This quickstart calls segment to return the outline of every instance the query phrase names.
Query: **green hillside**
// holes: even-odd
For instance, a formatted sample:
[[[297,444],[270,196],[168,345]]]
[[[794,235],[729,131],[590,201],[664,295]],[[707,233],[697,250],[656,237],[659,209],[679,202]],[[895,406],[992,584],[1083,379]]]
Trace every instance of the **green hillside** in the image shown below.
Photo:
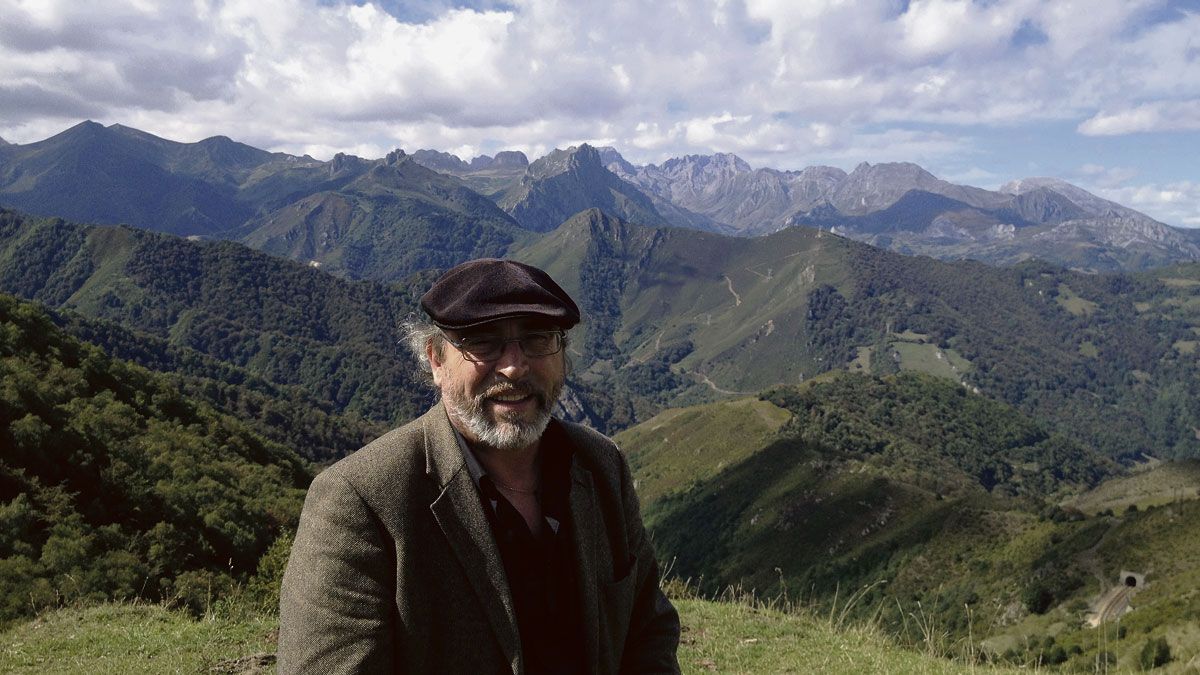
[[[513,243],[516,257],[548,268],[580,302],[586,317],[573,346],[572,388],[586,417],[606,432],[626,428],[667,408],[742,395],[844,369],[873,373],[915,370],[932,373],[1014,406],[1050,430],[1122,461],[1200,455],[1200,366],[1194,357],[1200,323],[1194,268],[1174,268],[1169,278],[1083,275],[1033,262],[1010,270],[903,257],[814,230],[791,228],[766,237],[743,239],[679,229],[637,227],[593,210],[583,212],[539,239]],[[355,284],[228,243],[189,242],[123,228],[88,228],[0,213],[0,289],[167,339],[281,385],[301,385],[313,400],[378,422],[408,420],[428,403],[429,392],[413,382],[410,367],[396,347],[396,322],[411,311],[434,270],[407,278],[402,285]]]
[[[0,624],[63,603],[132,598],[173,599],[186,603],[202,601],[256,568],[261,555],[273,541],[296,524],[311,469],[293,451],[256,435],[243,423],[181,393],[169,378],[106,356],[101,350],[65,335],[36,306],[0,295],[0,482]]]
[[[388,282],[402,280],[414,273],[433,268],[445,269],[470,258],[502,256],[510,245],[529,234],[491,201],[469,189],[456,178],[427,169],[399,151],[347,181],[320,186],[312,192],[253,219],[239,228],[241,242],[272,254],[318,265],[326,271],[351,278]]]
[[[1090,671],[1098,653],[1111,652],[1120,663],[1135,667],[1144,643],[1163,638],[1182,662],[1200,653],[1200,636],[1190,629],[1200,608],[1200,536],[1195,501],[1090,517],[1054,504],[1066,493],[1105,494],[1124,481],[1111,462],[1043,429],[1015,410],[930,375],[902,374],[880,378],[854,375],[768,392],[756,407],[770,416],[750,421],[751,399],[667,412],[620,434],[617,439],[628,453],[643,499],[648,528],[674,575],[713,592],[730,584],[769,596],[782,593],[818,606],[844,606],[852,596],[851,617],[872,618],[903,641],[921,642],[930,631],[953,643],[968,643],[1013,665],[1062,664]],[[1085,624],[1089,605],[1117,583],[1122,569],[1145,574],[1146,586],[1134,595],[1123,642]]]
[[[1200,460],[1183,460],[1172,462],[1155,462],[1133,468],[1132,474],[1107,481],[1094,489],[1064,501],[1062,506],[1075,509],[1090,515],[1108,510],[1117,513],[1126,511],[1131,507],[1138,509],[1168,505],[1181,500],[1190,500],[1200,498]]]
[[[516,258],[547,267],[580,301],[587,314],[578,379],[603,394],[612,391],[612,429],[647,419],[660,409],[735,395],[748,395],[771,386],[799,383],[831,370],[851,369],[878,374],[914,369],[938,375],[1016,407],[1050,429],[1112,457],[1135,459],[1146,453],[1160,458],[1200,456],[1200,368],[1193,354],[1200,325],[1199,285],[1185,277],[1164,281],[1152,276],[1086,275],[1035,262],[1002,269],[971,262],[950,263],[898,255],[815,230],[792,227],[764,237],[745,239],[671,228],[645,228],[620,221],[593,209],[577,215],[538,241],[513,252]],[[1178,268],[1172,275],[1196,274],[1194,268]],[[1117,410],[1124,422],[1110,423]]]
[[[427,406],[431,393],[415,381],[413,367],[398,345],[397,323],[415,308],[413,294],[403,287],[348,281],[229,242],[195,242],[129,228],[87,227],[0,211],[0,289],[57,308],[69,309],[90,318],[110,321],[241,369],[279,386],[300,386],[314,402],[328,402],[331,413],[351,412],[373,421],[388,422],[410,419]]]
[[[266,439],[285,445],[307,459],[324,462],[336,459],[382,434],[388,428],[385,423],[370,420],[354,413],[340,411],[335,403],[317,399],[304,385],[275,383],[243,367],[239,367],[161,337],[130,329],[110,320],[89,318],[65,309],[50,316],[65,331],[85,342],[98,346],[109,356],[134,363],[160,373],[183,395],[208,404],[220,412],[236,417]]]

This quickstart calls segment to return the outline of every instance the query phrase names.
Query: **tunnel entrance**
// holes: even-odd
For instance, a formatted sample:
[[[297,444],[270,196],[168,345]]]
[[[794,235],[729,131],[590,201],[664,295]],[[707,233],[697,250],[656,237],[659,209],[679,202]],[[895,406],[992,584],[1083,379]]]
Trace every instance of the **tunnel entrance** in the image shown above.
[[[1145,573],[1132,570],[1125,569],[1120,571],[1117,581],[1118,586],[1126,587],[1140,590],[1146,587]]]

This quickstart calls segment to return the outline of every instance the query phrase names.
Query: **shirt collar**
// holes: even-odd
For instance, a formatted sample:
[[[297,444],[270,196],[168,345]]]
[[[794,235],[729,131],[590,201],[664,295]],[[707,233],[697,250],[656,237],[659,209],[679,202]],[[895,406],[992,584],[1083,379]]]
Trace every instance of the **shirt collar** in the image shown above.
[[[461,433],[451,424],[468,472],[473,481],[478,488],[481,479],[486,473],[483,468],[478,459],[465,440]]]

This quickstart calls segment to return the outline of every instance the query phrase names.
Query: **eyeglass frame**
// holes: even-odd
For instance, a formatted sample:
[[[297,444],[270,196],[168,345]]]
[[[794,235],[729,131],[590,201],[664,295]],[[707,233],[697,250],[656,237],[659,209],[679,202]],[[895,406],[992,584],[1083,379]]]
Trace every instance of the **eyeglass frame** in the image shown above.
[[[443,330],[441,333],[446,342],[457,349],[464,359],[473,363],[494,363],[503,357],[509,343],[516,342],[524,358],[541,358],[560,353],[566,348],[566,333],[562,330],[553,329],[549,330],[530,331],[516,337],[506,338],[497,336],[476,338],[469,337],[457,340],[451,337]],[[529,354],[523,342],[526,338],[537,335],[552,335],[556,336],[557,347],[553,351],[539,354]],[[478,358],[468,352],[472,339],[495,341],[499,342],[499,350],[493,358]]]

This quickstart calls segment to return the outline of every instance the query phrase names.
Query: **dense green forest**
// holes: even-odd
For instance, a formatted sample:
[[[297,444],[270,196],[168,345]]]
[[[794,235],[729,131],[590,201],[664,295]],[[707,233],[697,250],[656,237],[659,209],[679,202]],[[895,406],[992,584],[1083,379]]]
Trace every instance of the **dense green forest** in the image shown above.
[[[335,403],[317,400],[303,385],[279,385],[240,367],[147,333],[128,329],[110,320],[90,319],[69,310],[50,314],[65,331],[84,341],[100,347],[112,357],[134,363],[163,374],[183,395],[203,401],[251,426],[256,433],[292,449],[306,459],[322,462],[336,460],[386,431],[387,424],[366,419],[355,413],[339,412]]]
[[[853,267],[859,276],[849,294],[826,285],[811,292],[808,319],[814,347],[833,368],[848,365],[860,347],[872,346],[872,371],[884,373],[897,371],[894,345],[900,334],[916,335],[918,341],[958,354],[971,365],[957,377],[986,396],[1012,404],[1057,431],[1109,456],[1129,460],[1146,454],[1162,457],[1200,457],[1200,442],[1193,430],[1200,428],[1200,368],[1194,350],[1200,316],[1195,310],[1196,284],[1170,283],[1190,268],[1159,272],[1167,281],[1148,275],[1087,275],[1032,261],[1012,268],[991,268],[978,263],[943,263],[894,255],[860,245],[853,248]]]
[[[150,335],[243,370],[277,385],[301,387],[314,402],[328,403],[331,412],[347,412],[372,421],[388,423],[410,419],[428,406],[432,392],[417,382],[412,363],[399,344],[398,323],[415,308],[414,288],[423,290],[429,282],[428,275],[415,275],[408,286],[347,281],[302,265],[275,258],[229,242],[194,242],[130,228],[82,227],[54,219],[38,219],[0,210],[0,290],[117,324],[129,330]],[[112,330],[91,327],[84,332],[108,348],[127,341]],[[127,352],[131,359],[146,357],[148,368],[159,362],[173,369],[173,359],[138,348]]]
[[[882,378],[863,375],[844,375],[803,388],[780,388],[764,393],[764,399],[794,414],[781,432],[786,437],[815,444],[846,457],[865,459],[875,456],[885,457],[882,461],[898,466],[933,467],[945,462],[972,479],[984,490],[1012,495],[1048,496],[1058,492],[1089,488],[1119,472],[1116,463],[1066,437],[1052,433],[1013,408],[972,393],[943,379],[915,372],[906,372]]]
[[[64,602],[138,597],[199,603],[255,570],[261,555],[278,537],[294,528],[311,471],[309,465],[287,447],[264,439],[239,420],[185,395],[172,379],[107,356],[102,350],[64,334],[40,308],[5,295],[0,301],[0,493],[0,624]]]

